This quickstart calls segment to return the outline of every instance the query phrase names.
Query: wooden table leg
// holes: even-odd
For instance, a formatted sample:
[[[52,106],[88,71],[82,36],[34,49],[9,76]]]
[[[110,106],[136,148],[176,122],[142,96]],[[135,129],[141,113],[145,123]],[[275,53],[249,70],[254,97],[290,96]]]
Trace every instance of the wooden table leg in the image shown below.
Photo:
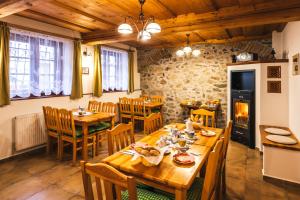
[[[163,121],[164,121],[163,116],[163,109],[162,108],[164,107],[160,106],[160,112],[162,120]]]
[[[186,198],[187,190],[181,189],[182,190],[176,189],[175,192],[175,200],[186,200]]]
[[[84,123],[83,126],[83,137],[82,152],[82,159],[86,161],[88,160],[88,127],[87,123]]]
[[[111,120],[111,129],[113,129],[115,124],[115,117],[112,117]]]

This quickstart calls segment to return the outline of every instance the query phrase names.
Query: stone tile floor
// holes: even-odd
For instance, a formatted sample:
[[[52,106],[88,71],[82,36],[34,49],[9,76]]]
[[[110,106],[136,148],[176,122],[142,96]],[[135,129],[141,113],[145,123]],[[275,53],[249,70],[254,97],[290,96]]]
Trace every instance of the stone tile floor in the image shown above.
[[[65,155],[65,161],[57,161],[54,155],[48,156],[43,153],[36,153],[31,155],[27,155],[3,162],[0,162],[0,200],[13,200],[20,199],[33,200],[42,200],[46,199],[53,200],[75,200],[84,199],[84,194],[81,177],[79,162],[76,166],[72,166],[71,155]],[[258,199],[269,200],[273,199],[279,200],[283,199],[292,200],[300,200],[300,187],[281,183],[275,183],[271,181],[264,181],[261,174],[262,164],[262,157],[258,151],[249,149],[244,146],[232,141],[229,146],[227,165],[227,192],[226,199],[243,199],[247,200]],[[99,155],[91,160],[91,162],[97,162],[107,156],[107,148],[104,144]],[[137,139],[143,136],[137,135]]]

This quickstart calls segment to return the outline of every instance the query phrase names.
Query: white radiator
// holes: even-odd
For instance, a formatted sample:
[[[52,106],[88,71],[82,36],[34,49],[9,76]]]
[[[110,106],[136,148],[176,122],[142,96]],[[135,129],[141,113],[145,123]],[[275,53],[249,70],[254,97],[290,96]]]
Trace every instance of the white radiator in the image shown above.
[[[42,122],[42,118],[39,113],[32,113],[34,114],[29,114],[17,116],[12,120],[14,120],[13,124],[14,128],[14,151],[16,152],[37,147],[45,143],[46,141],[46,135],[44,130],[45,130]]]

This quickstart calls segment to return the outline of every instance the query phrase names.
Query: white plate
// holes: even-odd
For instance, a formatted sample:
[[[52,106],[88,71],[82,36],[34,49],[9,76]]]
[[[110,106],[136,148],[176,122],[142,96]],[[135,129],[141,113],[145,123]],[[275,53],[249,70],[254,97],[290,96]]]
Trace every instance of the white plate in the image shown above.
[[[73,112],[73,115],[76,116],[87,116],[92,115],[92,112],[86,112],[82,115],[78,115],[80,114],[77,112]]]
[[[211,137],[209,136],[214,136],[217,134],[215,132],[208,130],[206,131],[201,131],[201,135]]]
[[[286,135],[291,135],[291,132],[288,131],[283,129],[277,128],[266,128],[265,131],[271,134],[279,135],[283,135],[288,136]]]
[[[271,141],[274,142],[282,144],[289,144],[287,145],[297,144],[298,142],[294,139],[290,137],[278,135],[267,135],[266,138]]]

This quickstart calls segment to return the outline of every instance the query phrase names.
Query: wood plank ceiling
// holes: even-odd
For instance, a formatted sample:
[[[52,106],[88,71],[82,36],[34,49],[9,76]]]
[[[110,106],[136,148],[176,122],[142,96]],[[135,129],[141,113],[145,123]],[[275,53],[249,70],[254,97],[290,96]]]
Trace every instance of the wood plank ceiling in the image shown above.
[[[162,32],[158,34],[154,35],[152,39],[146,42],[138,42],[136,39],[136,33],[126,36],[118,34],[116,30],[118,25],[124,21],[124,16],[130,15],[134,17],[138,17],[140,7],[138,0],[33,0],[5,0],[0,2],[0,18],[10,15],[16,15],[81,32],[84,43],[94,44],[99,43],[104,44],[116,42],[124,42],[137,47],[148,46],[156,47],[167,46],[176,46],[185,44],[186,33],[191,33],[191,43],[220,43],[261,38],[270,38],[273,30],[281,31],[287,22],[291,21],[300,20],[300,0],[187,0],[146,0],[144,7],[144,12],[146,16],[155,16],[156,20],[162,27]]]

